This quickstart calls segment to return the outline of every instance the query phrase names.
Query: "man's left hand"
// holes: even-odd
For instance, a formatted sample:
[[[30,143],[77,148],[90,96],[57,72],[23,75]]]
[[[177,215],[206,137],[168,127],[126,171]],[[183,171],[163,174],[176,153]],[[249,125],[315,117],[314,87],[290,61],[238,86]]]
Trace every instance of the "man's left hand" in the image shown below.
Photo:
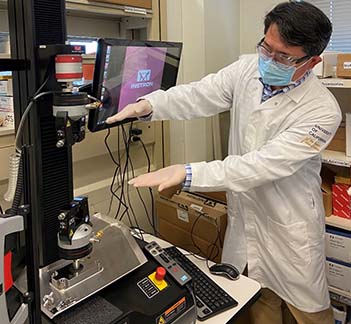
[[[162,191],[167,188],[181,184],[185,180],[186,174],[185,165],[181,164],[171,166],[152,172],[139,176],[127,182],[135,187],[151,187],[158,186],[158,191]]]

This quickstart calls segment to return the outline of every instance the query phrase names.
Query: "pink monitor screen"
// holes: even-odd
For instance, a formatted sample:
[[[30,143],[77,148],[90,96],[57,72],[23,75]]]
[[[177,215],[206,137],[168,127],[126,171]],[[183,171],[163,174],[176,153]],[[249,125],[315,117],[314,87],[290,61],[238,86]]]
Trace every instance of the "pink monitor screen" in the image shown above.
[[[174,86],[176,82],[179,66],[182,44],[180,43],[145,41],[136,41],[122,40],[102,39],[98,41],[98,49],[95,67],[93,86],[93,95],[101,99],[102,103],[101,107],[89,113],[89,122],[88,126],[91,131],[96,131],[115,126],[111,125],[105,123],[107,118],[121,111],[129,104],[134,103],[140,98],[156,90],[166,90]],[[131,121],[131,119],[119,122],[118,124]]]
[[[126,51],[121,88],[118,107],[118,111],[120,111],[127,105],[136,101],[140,97],[156,90],[160,89],[165,61],[166,52],[166,48],[131,47],[128,47]]]

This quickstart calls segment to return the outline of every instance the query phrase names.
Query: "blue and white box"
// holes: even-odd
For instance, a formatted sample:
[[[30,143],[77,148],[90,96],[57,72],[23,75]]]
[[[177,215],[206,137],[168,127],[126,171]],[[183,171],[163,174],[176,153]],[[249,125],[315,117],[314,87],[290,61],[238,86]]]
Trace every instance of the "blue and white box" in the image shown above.
[[[325,236],[326,242],[326,254],[327,258],[329,258],[342,261],[347,263],[351,263],[351,231],[342,231],[332,228],[327,227]]]
[[[326,270],[327,278],[329,286],[331,286],[347,292],[351,292],[351,264],[349,263],[348,263],[327,258],[326,263]]]

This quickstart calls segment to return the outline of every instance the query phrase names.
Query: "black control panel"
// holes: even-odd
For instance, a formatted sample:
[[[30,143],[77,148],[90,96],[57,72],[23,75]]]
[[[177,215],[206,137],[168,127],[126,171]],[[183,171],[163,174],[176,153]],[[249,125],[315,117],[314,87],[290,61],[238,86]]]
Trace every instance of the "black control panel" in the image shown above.
[[[167,273],[169,273],[182,287],[191,281],[191,276],[172,258],[166,251],[162,249],[160,245],[154,241],[153,241],[145,246],[145,250],[148,251],[151,256],[162,266],[166,269]]]

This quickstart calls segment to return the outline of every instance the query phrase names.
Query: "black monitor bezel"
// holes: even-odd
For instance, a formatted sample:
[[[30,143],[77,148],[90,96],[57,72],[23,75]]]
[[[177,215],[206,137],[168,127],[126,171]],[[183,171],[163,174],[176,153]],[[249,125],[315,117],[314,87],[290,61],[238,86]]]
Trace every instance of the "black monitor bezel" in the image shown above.
[[[100,80],[103,80],[104,68],[107,50],[108,46],[139,46],[146,47],[144,46],[155,47],[178,48],[180,52],[179,58],[175,57],[174,58],[180,61],[180,57],[182,49],[182,43],[178,42],[139,40],[116,39],[106,38],[98,39],[98,49],[96,54],[96,58],[93,78],[92,89],[92,95],[97,98],[101,98],[101,93],[102,89]],[[92,110],[89,112],[88,127],[91,132],[94,132],[110,128],[137,120],[137,118],[131,118],[111,124],[97,124],[97,116],[96,111]],[[177,79],[179,71],[179,67],[174,78]]]

